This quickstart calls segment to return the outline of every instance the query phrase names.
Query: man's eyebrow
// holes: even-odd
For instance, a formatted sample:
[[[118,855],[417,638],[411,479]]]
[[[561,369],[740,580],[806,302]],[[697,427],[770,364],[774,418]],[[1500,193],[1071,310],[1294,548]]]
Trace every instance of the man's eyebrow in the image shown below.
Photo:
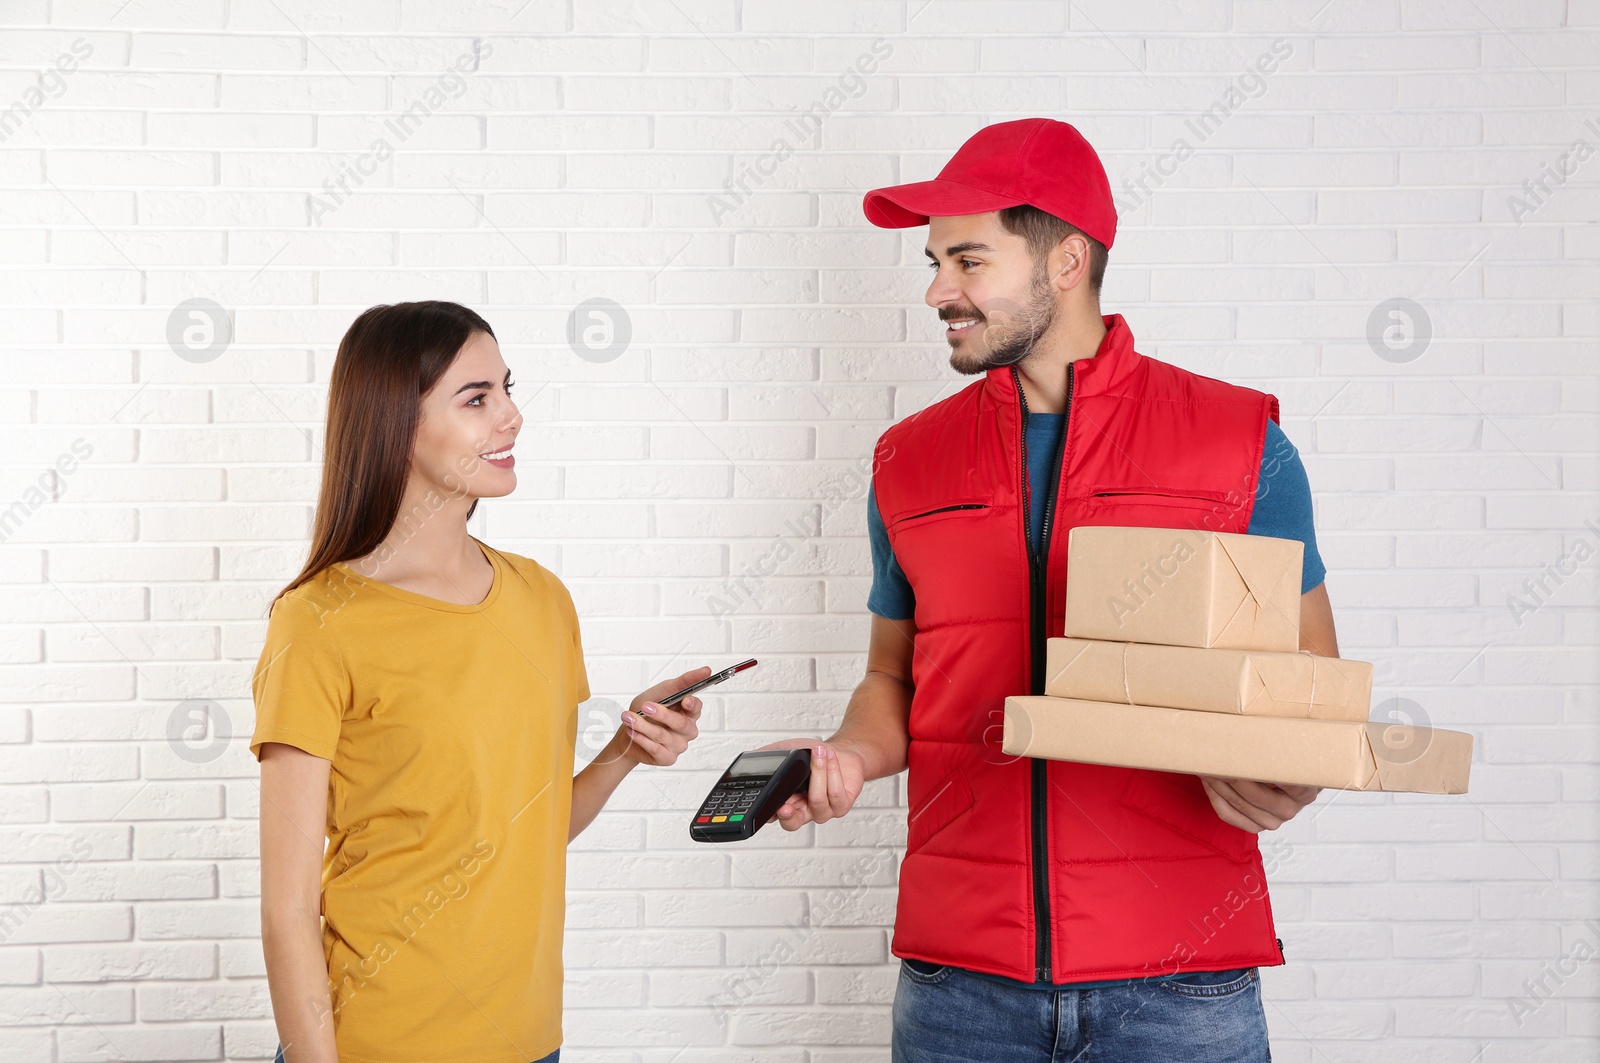
[[[949,246],[946,250],[946,257],[953,257],[968,252],[993,252],[994,248],[984,243],[973,241],[968,241]],[[925,254],[929,259],[937,261],[936,257],[932,251],[925,248]]]
[[[486,390],[492,388],[492,382],[488,381],[476,381],[464,384],[453,394],[457,395],[471,390],[482,389]],[[511,372],[508,368],[505,379],[510,380]]]

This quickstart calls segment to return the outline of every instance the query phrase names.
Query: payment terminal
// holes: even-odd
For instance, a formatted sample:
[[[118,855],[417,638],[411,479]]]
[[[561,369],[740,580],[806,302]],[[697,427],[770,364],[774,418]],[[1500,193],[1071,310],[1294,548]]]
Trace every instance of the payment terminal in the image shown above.
[[[809,786],[811,751],[809,747],[748,751],[740,754],[713,787],[692,819],[690,833],[693,840],[705,842],[722,842],[748,839],[773,818],[786,799]]]

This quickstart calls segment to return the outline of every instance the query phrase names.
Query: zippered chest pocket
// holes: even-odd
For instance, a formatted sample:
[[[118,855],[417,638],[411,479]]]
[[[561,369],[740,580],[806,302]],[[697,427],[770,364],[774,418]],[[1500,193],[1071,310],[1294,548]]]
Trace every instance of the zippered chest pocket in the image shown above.
[[[1085,509],[1096,523],[1118,523],[1133,526],[1180,526],[1220,528],[1237,512],[1244,499],[1230,500],[1224,493],[1201,490],[1141,488],[1098,490],[1085,499]]]
[[[1137,504],[1162,504],[1182,506],[1210,505],[1227,506],[1231,504],[1225,497],[1218,493],[1198,490],[1161,490],[1149,488],[1130,488],[1094,492],[1090,497],[1095,503],[1111,505],[1126,503]]]
[[[918,628],[979,617],[1008,616],[1027,605],[1027,572],[1014,522],[1015,507],[968,498],[917,505],[887,526],[894,557],[914,592]]]
[[[971,514],[990,509],[989,504],[985,502],[965,501],[918,509],[910,514],[895,519],[892,526],[898,529],[914,523],[919,525],[934,520]]]

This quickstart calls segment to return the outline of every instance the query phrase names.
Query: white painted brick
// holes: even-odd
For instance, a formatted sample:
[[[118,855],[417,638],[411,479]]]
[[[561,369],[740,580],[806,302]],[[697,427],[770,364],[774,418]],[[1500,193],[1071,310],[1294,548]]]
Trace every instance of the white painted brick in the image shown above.
[[[78,868],[67,878],[59,894],[61,901],[89,901],[210,899],[217,895],[214,872],[210,865],[167,865],[133,866],[86,865]]]
[[[703,351],[666,349],[652,351],[650,355],[651,378],[659,381],[676,380],[710,381],[721,383],[748,381],[809,381],[816,377],[816,351],[800,348],[767,347],[747,360],[730,361]]]
[[[316,143],[319,148],[345,152],[358,156],[368,151],[370,146],[381,139],[405,151],[430,150],[469,150],[484,146],[484,120],[474,116],[456,115],[438,111],[421,116],[411,108],[426,105],[402,96],[397,102],[393,114],[369,116],[321,116],[316,121]]]
[[[757,461],[797,460],[811,456],[815,448],[812,428],[796,426],[762,426],[702,423],[685,426],[661,425],[650,428],[649,457],[662,460],[739,461]]]
[[[0,632],[0,661],[9,664],[35,663],[43,659],[43,655],[38,637],[33,633],[25,631]],[[17,742],[22,740],[20,722],[13,720],[5,730],[18,732]]]
[[[198,905],[188,902],[163,903],[151,902],[139,906],[137,919],[138,937],[145,940],[188,939],[212,940],[230,938],[260,938],[260,916],[259,903]]]
[[[1572,942],[1600,880],[1595,672],[1600,576],[1587,564],[1519,623],[1506,604],[1600,518],[1593,280],[1595,199],[1578,178],[1519,226],[1505,199],[1582,132],[1600,16],[1585,2],[1485,0],[1478,25],[1447,0],[1342,0],[1315,12],[1266,1],[818,3],[793,10],[772,0],[443,6],[384,0],[258,8],[201,0],[121,7],[120,0],[18,0],[0,42],[0,110],[80,36],[95,52],[4,144],[0,290],[13,293],[0,353],[12,391],[0,395],[0,494],[15,497],[79,435],[95,445],[59,499],[29,515],[0,554],[9,610],[0,639],[0,904],[18,904],[78,836],[95,851],[0,951],[0,1009],[29,1023],[0,1034],[0,1059],[88,1063],[113,1043],[129,1058],[269,1058],[275,1042],[259,949],[258,770],[238,734],[220,759],[194,765],[165,746],[165,718],[178,698],[215,697],[242,731],[266,602],[304,557],[334,345],[362,307],[403,298],[458,298],[486,312],[523,387],[527,452],[517,497],[487,504],[488,538],[558,570],[578,602],[603,742],[619,705],[658,676],[759,652],[763,668],[708,700],[700,738],[676,770],[634,774],[571,851],[566,1046],[592,1063],[667,1063],[687,1045],[706,1063],[863,1063],[883,1059],[896,967],[889,952],[898,850],[840,904],[838,884],[863,857],[904,840],[903,781],[875,780],[844,820],[711,853],[687,839],[682,817],[736,752],[780,737],[829,734],[866,665],[865,459],[886,425],[961,388],[924,295],[923,229],[876,230],[860,215],[863,189],[932,177],[958,142],[989,120],[1072,109],[1122,191],[1279,35],[1294,52],[1179,171],[1123,212],[1104,305],[1128,316],[1145,354],[1275,394],[1309,474],[1343,653],[1377,665],[1376,705],[1400,695],[1477,739],[1471,797],[1337,793],[1285,828],[1271,896],[1291,964],[1263,972],[1275,1056],[1294,1063],[1458,1063],[1487,1041],[1529,1063],[1563,1061],[1598,1038],[1590,971],[1521,1029],[1505,1029],[1506,997]],[[170,357],[163,338],[171,306],[201,294],[234,311],[237,349],[202,367]],[[1399,366],[1376,357],[1363,336],[1372,307],[1397,293],[1421,300],[1435,325],[1426,357]],[[633,321],[633,347],[609,364],[581,360],[563,342],[568,311],[595,294],[621,301]],[[351,161],[457,59],[471,70],[393,158],[356,184]],[[707,1001],[800,926],[801,956],[762,981],[724,1027]],[[750,177],[775,136],[834,85],[844,101],[765,181]],[[880,36],[892,52],[857,85],[840,79]],[[314,218],[314,200],[343,178],[349,200]],[[44,984],[83,996],[100,1034]],[[724,215],[712,208],[742,178],[751,193]]]
[[[1473,969],[1465,965],[1419,964],[1361,965],[1323,964],[1316,971],[1317,992],[1321,996],[1335,999],[1344,998],[1391,999],[1402,996],[1469,998],[1476,987]]]
[[[50,261],[64,265],[92,265],[124,267],[130,260],[147,268],[179,263],[190,267],[217,265],[223,261],[224,234],[195,231],[158,233],[123,229],[113,235],[92,230],[61,230],[55,234],[50,250]],[[83,193],[73,192],[75,200]]]
[[[1403,810],[1395,808],[1373,808],[1349,806],[1326,809],[1316,819],[1316,837],[1318,842],[1352,842],[1364,839],[1396,841],[1474,841],[1480,838],[1481,822],[1479,814],[1472,809],[1450,808]]]
[[[58,943],[126,941],[132,937],[133,914],[128,904],[70,904],[51,900],[48,894],[40,905],[36,892],[31,898],[8,909],[8,921],[5,945],[10,946],[31,944],[54,945]],[[4,1004],[0,1003],[0,1013],[7,1013]],[[0,1001],[8,994],[0,990]]]
[[[1586,841],[1558,846],[1558,860],[1562,878],[1569,881],[1600,880],[1600,860],[1592,842]]]
[[[208,186],[216,183],[217,167],[215,155],[205,152],[60,151],[51,153],[49,171],[50,180],[72,185],[119,185]]]
[[[414,71],[438,74],[464,60],[469,70],[474,54],[474,38],[459,35],[441,36],[435,34],[382,36],[364,33],[358,35],[319,35],[315,40],[316,47],[306,50],[306,69],[321,72],[389,72]],[[490,54],[499,52],[495,46]]]
[[[1549,373],[1580,373],[1591,364],[1591,356],[1580,347],[1568,342],[1551,342],[1541,343],[1536,340],[1526,345],[1523,358],[1517,362],[1520,374]],[[1485,368],[1502,373],[1511,363],[1509,347],[1487,342],[1485,346]]]
[[[809,1009],[793,1009],[765,1012],[747,1006],[733,1016],[731,1036],[735,1043],[784,1045],[802,1044],[815,1035],[805,1015]],[[878,1044],[887,1037],[890,1027],[890,1016],[881,1008],[854,1007],[836,1009],[830,1039],[840,1044]]]
[[[71,982],[90,983],[127,980],[159,979],[190,980],[214,978],[218,972],[214,945],[206,943],[185,945],[133,945],[55,946],[44,955],[44,977],[52,982]]]
[[[320,126],[310,115],[267,115],[255,113],[238,114],[176,111],[152,113],[147,133],[149,143],[158,147],[198,148],[258,148],[269,144],[283,148],[305,148],[313,144],[314,130]]]
[[[222,790],[213,784],[153,785],[147,783],[127,784],[101,784],[90,786],[58,786],[52,793],[51,811],[54,820],[68,822],[91,822],[115,816],[122,821],[157,819],[216,819],[222,815]]]
[[[813,535],[819,508],[809,504],[769,504],[730,504],[709,512],[705,506],[659,504],[652,507],[658,532],[672,538],[755,539],[761,544]]]
[[[573,466],[565,471],[562,494],[568,498],[623,498],[710,499],[730,497],[734,470],[729,466],[665,464]]]
[[[223,978],[266,978],[266,967],[263,952],[258,943],[247,939],[221,942],[217,947],[219,958],[218,970]]]
[[[193,1021],[265,1017],[271,1014],[266,983],[229,985],[222,983],[176,985],[151,985],[138,988],[138,1005],[141,1016],[156,1021]]]
[[[595,583],[570,580],[567,585],[581,616],[633,616],[640,615],[650,609],[658,599],[656,588],[642,583]]]
[[[94,1025],[131,1022],[134,1014],[134,995],[129,989],[72,986],[64,988],[46,987],[35,989],[0,989],[0,1013],[8,1015],[8,1025],[25,1026],[49,1024],[67,1026]]]
[[[175,70],[305,70],[306,41],[290,34],[215,35],[194,34],[141,33],[133,35],[129,61],[136,67]]]
[[[1287,1002],[1272,1009],[1273,1018],[1269,1019],[1269,1033],[1287,1027],[1286,1031],[1307,1039],[1314,1052],[1323,1051],[1322,1047],[1341,1039],[1351,1039],[1369,1045],[1385,1038],[1389,1032],[1388,1008],[1382,1005],[1348,1006],[1335,1012],[1323,1005],[1312,1003]]]
[[[1430,495],[1427,506],[1419,505],[1420,496],[1392,492],[1382,496],[1326,496],[1317,500],[1317,522],[1331,530],[1347,528],[1368,530],[1379,527],[1407,530],[1444,530],[1483,527],[1483,499],[1479,497],[1447,495]]]
[[[26,986],[36,986],[41,984],[40,975],[42,964],[42,949],[17,947],[0,950],[0,985]]]
[[[1405,55],[1405,48],[1426,47],[1430,59],[1429,68],[1459,68],[1473,66],[1478,58],[1478,38],[1463,32],[1429,37],[1415,34],[1388,34],[1367,36],[1345,35],[1326,37],[1315,41],[1314,66],[1318,69],[1376,70],[1380,69],[1405,70],[1414,66],[1415,54]]]
[[[46,787],[13,784],[8,786],[6,793],[7,801],[0,804],[0,824],[42,823],[46,820],[50,792]],[[23,737],[19,734],[7,734],[19,743]],[[8,709],[6,716],[11,718],[18,714]]]
[[[631,422],[655,423],[687,420],[694,422],[726,419],[726,391],[719,388],[658,387],[618,387],[590,388],[579,386],[565,386],[558,389],[560,418],[571,421],[596,421],[611,417],[622,417]]]
[[[57,1034],[60,1047],[59,1063],[99,1063],[114,1051],[117,1055],[113,1058],[140,1059],[208,1059],[225,1058],[220,1029],[213,1025],[190,1027],[172,1026],[143,1028],[118,1025],[101,1029],[64,1028]]]
[[[40,263],[47,260],[47,233],[42,230],[13,230],[8,230],[6,243],[0,246],[0,261],[6,264],[29,263]],[[25,169],[33,173],[43,174],[43,162],[41,154],[35,166],[28,162],[1,164],[16,168],[18,172]],[[27,160],[27,156],[22,154],[21,159]]]
[[[107,745],[88,745],[64,748],[38,745],[9,751],[0,769],[0,781],[15,783],[97,781],[137,778],[137,750]],[[123,678],[123,671],[107,672],[100,682],[80,685],[88,687],[91,692],[122,690],[125,697],[132,693],[127,688],[110,681]],[[50,690],[46,688],[38,691],[18,691],[19,696],[30,692],[34,701]],[[48,668],[36,667],[30,671],[53,672]]]
[[[216,864],[220,896],[233,898],[248,897],[260,897],[260,873],[259,860],[230,860]],[[253,779],[247,782],[234,782],[226,784],[228,792],[228,812],[231,819],[260,820],[260,791],[257,782]],[[254,962],[263,962],[258,953]]]
[[[522,154],[511,155],[430,153],[426,155],[408,152],[397,156],[390,164],[391,181],[396,187],[411,188],[417,187],[508,188],[553,188],[561,184],[562,158]],[[545,261],[553,261],[555,256],[550,254]]]
[[[378,111],[384,108],[388,97],[385,77],[365,74],[296,74],[254,73],[237,70],[224,70],[209,93],[206,103],[214,96],[216,105],[230,110],[247,111],[275,111],[292,109],[303,112],[322,110]],[[180,75],[163,75],[164,82]]]
[[[496,150],[592,150],[615,152],[648,147],[650,139],[650,125],[643,116],[496,115],[489,116],[484,144]]]
[[[18,905],[37,906],[46,895],[42,869],[24,866],[0,867],[0,898],[8,905]],[[57,896],[63,891],[58,869],[57,874],[51,881],[48,896]],[[15,912],[13,919],[30,914],[28,910]]]
[[[1357,114],[1317,115],[1314,120],[1315,132],[1314,145],[1325,148],[1421,147],[1444,147],[1479,143],[1482,138],[1482,119],[1472,114],[1435,113],[1424,116],[1401,114]]]
[[[33,113],[23,134],[18,137],[18,142],[45,145],[114,146],[135,147],[143,143],[141,116],[137,112],[49,110],[42,109]]]
[[[867,233],[863,234],[769,234],[765,232],[742,232],[734,237],[734,262],[740,266],[827,266],[835,268],[853,266],[894,266],[898,261],[898,241],[889,235]]]
[[[373,304],[387,300],[397,301],[426,298],[446,299],[480,306],[484,300],[486,286],[481,275],[462,273],[360,270],[324,272],[318,279],[319,292],[333,302],[354,305]]]
[[[37,1030],[15,1029],[0,1032],[0,1049],[8,1059],[21,1063],[56,1063],[57,1058],[55,1053],[56,1033],[50,1029]]]
[[[1496,111],[1485,111],[1482,118],[1483,132],[1482,142],[1487,145],[1528,145],[1538,149],[1540,154],[1553,159],[1557,152],[1546,150],[1553,145],[1558,149],[1569,144],[1575,123],[1571,115],[1562,110],[1533,111],[1514,116]]]
[[[1400,106],[1409,109],[1430,109],[1438,107],[1490,107],[1512,95],[1534,106],[1555,107],[1564,102],[1560,84],[1542,71],[1519,70],[1488,73],[1406,73],[1399,78]]]
[[[1546,493],[1530,494],[1518,499],[1515,505],[1495,496],[1488,499],[1487,527],[1500,529],[1519,529],[1580,528],[1585,521],[1592,520],[1600,513],[1600,499],[1593,494]],[[1541,483],[1536,467],[1529,465],[1519,479],[1518,486],[1531,486]],[[1557,561],[1557,556],[1536,559],[1539,566]],[[1568,544],[1563,554],[1572,548]]]
[[[641,652],[673,653],[699,633],[703,636],[713,625],[699,620],[688,622],[678,618],[668,623],[664,617],[662,622],[603,619],[585,626],[585,647],[592,641],[601,647],[618,646],[633,641]]]
[[[574,74],[561,79],[561,91],[568,106],[579,111],[624,112],[638,110],[640,99],[649,99],[652,111],[720,111],[729,108],[732,93],[741,90],[725,78],[677,76],[663,77],[633,76],[587,76]]]
[[[709,616],[725,623],[727,616],[738,613],[813,613],[823,611],[824,593],[821,585],[815,580],[763,577],[769,555],[763,551],[757,561],[719,580],[696,581],[664,587],[661,597],[662,615]],[[827,723],[817,722],[816,726],[832,729],[843,709],[837,706],[827,712]]]

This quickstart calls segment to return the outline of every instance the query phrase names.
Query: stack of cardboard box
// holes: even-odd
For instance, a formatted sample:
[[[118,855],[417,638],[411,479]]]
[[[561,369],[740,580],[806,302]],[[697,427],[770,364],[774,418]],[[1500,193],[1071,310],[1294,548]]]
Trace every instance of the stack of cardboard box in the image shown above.
[[[1473,737],[1461,731],[1369,721],[1372,665],[1300,650],[1299,615],[1303,545],[1299,540],[1179,529],[1082,526],[1070,530],[1064,638],[1048,639],[1045,696],[1006,698],[1002,749],[1009,754],[1342,789],[1466,793]]]

